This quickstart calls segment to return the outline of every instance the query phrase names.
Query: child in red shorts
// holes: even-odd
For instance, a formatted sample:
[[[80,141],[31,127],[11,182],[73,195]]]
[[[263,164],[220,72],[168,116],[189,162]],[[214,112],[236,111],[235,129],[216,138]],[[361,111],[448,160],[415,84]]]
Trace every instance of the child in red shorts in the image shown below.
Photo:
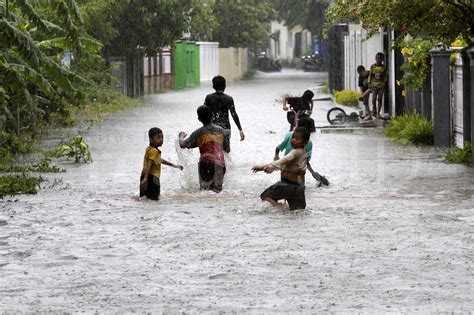
[[[190,149],[199,147],[200,152],[199,169],[200,188],[203,190],[211,190],[218,193],[222,190],[224,176],[226,171],[224,153],[230,151],[229,136],[230,130],[222,128],[212,123],[213,115],[211,109],[207,106],[201,106],[197,109],[198,119],[204,126],[194,131],[190,136],[186,138],[186,133],[182,132],[179,133],[179,144],[181,148],[186,148]]]

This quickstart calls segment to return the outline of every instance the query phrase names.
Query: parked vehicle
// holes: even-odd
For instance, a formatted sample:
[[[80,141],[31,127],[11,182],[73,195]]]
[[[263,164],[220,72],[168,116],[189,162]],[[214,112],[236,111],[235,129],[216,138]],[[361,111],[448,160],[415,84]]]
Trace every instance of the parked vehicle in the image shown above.
[[[255,68],[258,70],[265,72],[277,72],[281,71],[282,67],[281,63],[279,59],[272,59],[267,56],[265,52],[262,52],[257,56],[256,61]]]
[[[304,64],[303,65],[303,70],[306,72],[310,72],[323,71],[325,70],[325,66],[323,58],[321,55],[316,53],[317,54],[308,55],[304,55],[302,58]]]

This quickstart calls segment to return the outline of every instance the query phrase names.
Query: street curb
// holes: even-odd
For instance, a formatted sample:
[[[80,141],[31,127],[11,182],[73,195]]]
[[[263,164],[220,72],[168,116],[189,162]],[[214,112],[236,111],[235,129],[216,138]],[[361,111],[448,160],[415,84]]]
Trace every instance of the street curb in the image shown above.
[[[364,135],[371,134],[383,134],[383,129],[385,128],[379,127],[333,127],[328,126],[328,127],[316,127],[317,133],[328,133],[349,134],[366,134]]]

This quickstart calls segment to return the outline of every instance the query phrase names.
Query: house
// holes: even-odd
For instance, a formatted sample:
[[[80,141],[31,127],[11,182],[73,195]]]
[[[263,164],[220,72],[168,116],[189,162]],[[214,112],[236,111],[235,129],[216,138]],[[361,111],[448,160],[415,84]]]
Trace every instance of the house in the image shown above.
[[[280,59],[284,65],[294,66],[296,64],[296,60],[308,52],[312,50],[312,37],[311,32],[305,30],[300,26],[296,26],[291,29],[282,22],[276,21],[271,21],[270,31],[269,54],[271,58]]]

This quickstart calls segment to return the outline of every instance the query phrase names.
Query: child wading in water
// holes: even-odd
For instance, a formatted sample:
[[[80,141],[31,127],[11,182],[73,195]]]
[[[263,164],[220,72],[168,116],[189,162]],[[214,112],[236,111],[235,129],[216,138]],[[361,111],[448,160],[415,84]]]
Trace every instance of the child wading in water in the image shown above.
[[[218,193],[222,190],[224,176],[226,171],[224,155],[224,151],[228,153],[230,151],[229,138],[230,130],[212,124],[213,114],[210,107],[204,105],[197,108],[198,120],[204,125],[195,131],[187,138],[184,132],[179,132],[179,143],[180,147],[189,149],[199,147],[200,152],[199,171],[200,188],[203,190],[211,190]]]
[[[284,150],[284,154],[287,155],[293,150],[291,139],[292,139],[293,132],[289,131],[285,136],[284,140],[276,147],[274,161],[280,160],[279,153]],[[310,162],[312,155],[313,142],[310,139],[307,143],[304,148],[306,152],[307,156],[307,166],[308,170],[315,179],[320,182],[325,181],[324,184],[327,185],[327,180],[322,178],[323,177],[314,170],[311,165]],[[310,134],[314,133],[316,130],[315,124],[313,119],[308,117],[304,117],[297,122],[297,127],[305,128]]]
[[[144,197],[153,200],[159,200],[160,194],[160,186],[161,164],[166,165],[183,170],[183,166],[175,165],[161,158],[161,152],[158,148],[163,145],[163,134],[161,129],[154,127],[149,130],[148,134],[150,143],[146,150],[144,158],[143,167],[140,179],[140,198]]]
[[[213,114],[213,123],[218,126],[222,127],[224,129],[231,129],[231,126],[229,118],[229,111],[239,131],[241,141],[245,140],[245,135],[241,126],[239,118],[235,108],[234,101],[232,97],[224,93],[226,89],[226,79],[222,76],[218,75],[212,79],[213,87],[216,92],[211,94],[207,95],[204,102],[204,105],[209,106]],[[229,133],[227,137],[230,139],[231,133]]]
[[[302,209],[306,209],[305,192],[305,175],[307,164],[307,154],[304,148],[308,142],[311,134],[304,128],[298,127],[293,133],[291,139],[291,145],[293,149],[289,154],[282,158],[269,164],[263,165],[257,165],[252,168],[253,172],[263,171],[266,173],[271,173],[278,169],[281,171],[281,180],[268,188],[261,194],[261,199],[270,203],[277,208],[283,206],[277,202],[280,200],[285,199],[288,203],[290,210]]]

